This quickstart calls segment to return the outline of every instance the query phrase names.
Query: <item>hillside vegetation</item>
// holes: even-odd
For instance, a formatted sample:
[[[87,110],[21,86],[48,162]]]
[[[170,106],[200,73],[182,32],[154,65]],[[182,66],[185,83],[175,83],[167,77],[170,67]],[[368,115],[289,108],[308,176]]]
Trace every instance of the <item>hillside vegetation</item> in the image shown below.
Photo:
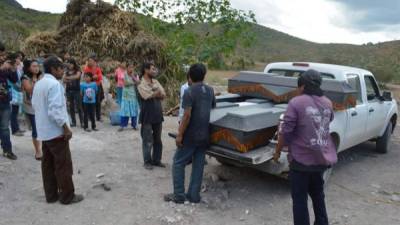
[[[24,9],[19,3],[14,0],[0,0],[0,40],[4,41],[9,49],[18,49],[23,41],[32,33],[40,31],[53,30],[57,27],[60,15],[42,12],[37,11],[29,9]]]
[[[344,44],[319,44],[300,39],[278,31],[262,26],[254,24],[251,32],[255,33],[255,40],[253,45],[248,48],[243,48],[239,46],[234,57],[230,59],[225,59],[225,68],[231,68],[240,69],[251,66],[256,62],[261,62],[266,63],[278,61],[311,61],[327,63],[340,64],[365,68],[371,70],[381,81],[400,81],[400,41],[385,42],[377,44],[354,45]],[[22,41],[31,34],[38,31],[53,31],[57,28],[61,15],[46,13],[23,8],[14,0],[2,0],[0,3],[0,40],[5,41],[8,46],[13,49],[18,49],[21,45]],[[154,20],[140,15],[136,15],[139,25],[148,32],[152,32],[152,24]],[[207,26],[202,25],[187,27],[188,32],[207,32]],[[168,29],[166,29],[161,38],[168,38]]]

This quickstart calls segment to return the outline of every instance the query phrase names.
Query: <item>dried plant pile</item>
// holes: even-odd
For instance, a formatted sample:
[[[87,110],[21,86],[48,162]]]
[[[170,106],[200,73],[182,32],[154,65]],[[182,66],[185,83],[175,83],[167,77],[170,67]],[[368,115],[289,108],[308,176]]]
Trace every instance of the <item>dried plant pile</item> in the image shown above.
[[[126,60],[141,62],[148,60],[159,61],[163,61],[162,56],[162,50],[165,44],[160,39],[150,34],[146,34],[139,26],[136,21],[134,14],[122,11],[117,7],[102,1],[97,1],[97,3],[93,3],[88,0],[71,0],[67,7],[66,11],[61,18],[59,26],[56,32],[50,33],[48,32],[35,34],[26,39],[24,46],[24,51],[31,55],[36,56],[41,51],[58,54],[67,51],[73,55],[83,58],[88,55],[95,53],[101,58],[110,58],[121,61]]]

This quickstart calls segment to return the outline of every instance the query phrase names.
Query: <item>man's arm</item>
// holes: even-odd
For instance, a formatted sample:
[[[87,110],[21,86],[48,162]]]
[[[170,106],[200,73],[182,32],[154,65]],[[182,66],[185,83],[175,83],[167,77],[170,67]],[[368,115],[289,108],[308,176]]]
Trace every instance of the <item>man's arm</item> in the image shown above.
[[[145,100],[147,100],[155,97],[156,93],[157,92],[153,92],[150,88],[146,87],[145,82],[141,82],[138,86],[138,91],[141,97]]]
[[[274,159],[274,161],[278,162],[282,150],[284,146],[287,146],[292,139],[293,138],[293,134],[296,128],[298,116],[297,115],[297,111],[289,101],[289,104],[286,112],[284,116],[284,120],[281,126],[282,126],[280,130],[279,132],[278,130],[278,142],[275,148]]]
[[[179,128],[178,134],[176,139],[176,143],[177,147],[181,147],[183,143],[183,137],[187,128],[189,124],[191,119],[192,107],[193,103],[189,90],[186,90],[184,94],[183,99],[182,106],[184,110],[184,114],[180,123]]]
[[[99,82],[102,82],[103,78],[102,70],[98,67],[97,68],[96,73],[97,77],[96,75],[97,78],[95,79]]]
[[[176,143],[178,147],[181,147],[183,143],[183,137],[188,126],[191,118],[191,114],[192,108],[190,107],[186,107],[188,108],[185,108],[183,117],[182,118],[181,122],[179,126],[178,134],[176,139]]]
[[[155,79],[156,85],[158,89],[156,92],[156,96],[154,97],[161,99],[161,100],[165,99],[166,95],[166,93],[164,89],[161,84],[157,81]]]
[[[62,127],[68,122],[68,118],[65,117],[64,108],[64,106],[65,102],[63,101],[62,94],[61,84],[56,84],[58,85],[54,85],[49,89],[48,96],[48,117],[60,127]]]
[[[79,70],[75,75],[68,77],[67,76],[68,80],[80,80],[81,78],[81,74],[82,74]]]
[[[216,108],[216,99],[214,89],[212,89],[212,94],[213,98],[212,103],[212,107],[213,109]]]
[[[18,73],[16,71],[10,70],[8,71],[7,72],[7,77],[10,82],[14,84],[18,82]]]

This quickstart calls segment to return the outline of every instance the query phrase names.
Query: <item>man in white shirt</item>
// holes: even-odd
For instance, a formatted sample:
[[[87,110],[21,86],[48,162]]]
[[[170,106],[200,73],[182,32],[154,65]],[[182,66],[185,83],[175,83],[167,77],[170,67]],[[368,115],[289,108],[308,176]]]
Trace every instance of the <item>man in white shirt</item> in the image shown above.
[[[63,78],[64,70],[63,64],[57,57],[49,57],[44,63],[45,76],[37,82],[33,91],[32,104],[35,111],[35,117],[37,126],[38,140],[43,141],[42,152],[43,150],[42,165],[42,174],[46,199],[49,204],[59,200],[62,204],[69,204],[79,202],[83,200],[83,196],[74,194],[74,185],[72,179],[73,170],[71,157],[71,153],[69,147],[69,141],[72,137],[72,133],[69,126],[69,119],[66,105],[65,92],[64,88],[59,80]]]
[[[184,114],[184,110],[182,106],[182,102],[185,91],[190,87],[191,83],[190,78],[189,80],[189,75],[187,75],[187,82],[181,86],[180,91],[180,105],[179,109],[178,122],[180,123],[182,119]]]

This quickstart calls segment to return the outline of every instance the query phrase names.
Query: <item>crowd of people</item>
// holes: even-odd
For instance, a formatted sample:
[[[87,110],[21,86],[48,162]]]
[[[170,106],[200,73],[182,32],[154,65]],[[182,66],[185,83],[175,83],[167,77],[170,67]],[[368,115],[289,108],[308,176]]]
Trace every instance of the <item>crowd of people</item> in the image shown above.
[[[14,136],[23,136],[24,132],[19,125],[18,115],[23,112],[32,129],[32,136],[36,159],[42,161],[42,172],[45,194],[47,202],[59,201],[64,204],[74,203],[83,200],[83,196],[74,193],[74,187],[72,179],[72,164],[69,141],[72,137],[72,128],[77,126],[77,114],[81,128],[87,132],[98,131],[96,122],[102,122],[101,103],[104,98],[104,93],[102,85],[103,74],[101,69],[98,65],[96,55],[89,56],[85,65],[81,66],[69,54],[65,54],[62,59],[54,55],[46,55],[42,52],[37,59],[27,59],[22,52],[14,53],[6,53],[4,47],[0,46],[1,54],[0,82],[1,118],[1,142],[5,157],[16,161],[17,156],[13,153],[9,130],[10,125]],[[205,158],[205,150],[208,145],[209,135],[208,124],[211,108],[216,105],[213,89],[203,83],[206,73],[206,67],[202,64],[194,64],[188,72],[188,82],[182,90],[181,103],[183,108],[190,108],[193,112],[186,110],[180,122],[179,133],[177,139],[178,150],[173,160],[174,188],[174,194],[165,196],[165,201],[183,202],[189,200],[196,203],[200,201],[200,190]],[[138,121],[141,125],[143,160],[144,169],[151,170],[155,167],[166,168],[162,160],[163,145],[161,137],[162,133],[163,116],[162,101],[167,97],[164,88],[157,80],[158,70],[153,62],[144,62],[139,69],[137,64],[130,62],[122,62],[110,77],[114,79],[117,86],[116,93],[116,101],[119,105],[120,125],[119,132],[124,131],[128,126],[130,119],[132,130],[138,130]],[[184,167],[193,162],[192,180],[187,196],[185,196],[184,182]],[[190,83],[193,87],[193,91],[185,95]]]
[[[99,131],[95,123],[102,122],[101,103],[104,99],[103,74],[95,55],[90,55],[82,68],[69,54],[65,54],[62,59],[54,55],[41,54],[37,59],[27,59],[22,52],[8,53],[0,42],[0,137],[4,157],[14,160],[18,158],[13,152],[10,135],[23,136],[24,132],[19,124],[18,116],[22,111],[32,130],[32,140],[36,159],[41,161],[43,184],[46,200],[50,203],[59,201],[63,204],[77,203],[83,200],[83,196],[75,193],[72,177],[73,172],[69,142],[72,137],[72,128],[77,126],[76,114],[78,114],[80,125],[86,132]],[[298,86],[303,94],[290,101],[279,130],[278,143],[274,159],[278,162],[283,145],[289,147],[290,176],[293,204],[294,224],[310,224],[307,203],[308,194],[312,198],[316,224],[323,225],[328,224],[325,202],[323,173],[337,161],[336,151],[329,133],[321,138],[327,140],[320,143],[309,143],[316,134],[312,116],[306,112],[312,107],[313,112],[320,112],[321,120],[333,121],[332,103],[324,95],[320,88],[322,80],[319,72],[310,69],[299,77]],[[213,89],[203,82],[207,73],[206,66],[200,63],[191,65],[187,74],[187,82],[182,85],[179,115],[179,126],[176,141],[177,150],[173,158],[172,167],[173,193],[164,195],[164,200],[168,202],[183,203],[187,201],[198,204],[201,200],[200,192],[205,164],[205,154],[209,144],[210,134],[209,123],[211,109],[217,106]],[[130,62],[122,62],[111,77],[116,81],[116,101],[119,105],[120,123],[119,131],[125,131],[131,119],[131,127],[136,131],[140,123],[140,132],[142,139],[143,165],[145,169],[151,170],[155,167],[166,168],[162,160],[163,145],[161,136],[163,123],[162,101],[166,98],[166,93],[162,85],[157,80],[158,70],[153,62],[145,62],[140,65]],[[185,167],[192,164],[192,169],[189,187],[185,189]],[[325,124],[324,130],[329,130],[329,124]]]

